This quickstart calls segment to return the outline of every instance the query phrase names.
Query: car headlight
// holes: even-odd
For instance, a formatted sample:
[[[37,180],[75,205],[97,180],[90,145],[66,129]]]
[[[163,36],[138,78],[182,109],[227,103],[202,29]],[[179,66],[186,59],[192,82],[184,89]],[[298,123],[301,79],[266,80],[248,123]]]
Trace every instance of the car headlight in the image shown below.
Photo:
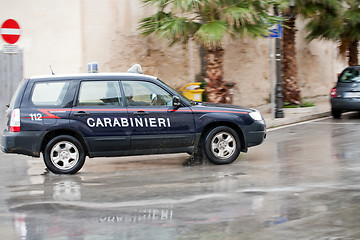
[[[255,110],[255,111],[248,114],[256,121],[261,121],[263,120],[262,116],[259,111]]]

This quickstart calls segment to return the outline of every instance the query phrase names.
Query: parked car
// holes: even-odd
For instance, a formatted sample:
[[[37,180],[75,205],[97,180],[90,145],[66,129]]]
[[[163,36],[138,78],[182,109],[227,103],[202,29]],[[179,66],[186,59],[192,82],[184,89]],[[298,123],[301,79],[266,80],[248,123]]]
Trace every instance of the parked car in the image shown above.
[[[212,162],[216,164],[227,164],[233,162],[241,152],[246,152],[248,148],[262,143],[266,136],[266,129],[263,117],[257,110],[244,107],[195,102],[189,100],[155,77],[136,73],[116,73],[103,74],[60,75],[33,77],[22,81],[13,97],[8,110],[8,124],[2,136],[2,151],[6,153],[15,153],[38,157],[42,154],[46,166],[51,172],[59,174],[74,174],[82,168],[86,157],[105,157],[150,154],[177,153],[184,152],[205,156]]]
[[[339,74],[338,80],[336,86],[332,89],[330,94],[331,96],[331,104],[332,116],[335,118],[340,118],[342,113],[346,111],[360,111],[360,66],[352,66],[344,69],[340,75]]]

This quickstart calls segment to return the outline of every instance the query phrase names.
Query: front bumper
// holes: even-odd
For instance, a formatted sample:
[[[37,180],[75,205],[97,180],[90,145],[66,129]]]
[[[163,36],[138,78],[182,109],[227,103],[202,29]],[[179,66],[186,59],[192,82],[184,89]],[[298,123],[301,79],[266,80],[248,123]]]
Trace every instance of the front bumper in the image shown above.
[[[245,137],[246,139],[247,147],[250,147],[258,145],[262,143],[266,137],[266,125],[264,120],[262,121],[254,121],[254,123],[250,125],[246,128],[246,132],[244,132]]]
[[[26,155],[34,157],[38,157],[40,156],[40,152],[42,139],[42,134],[41,132],[33,131],[11,132],[5,131],[4,132],[2,136],[1,149],[4,153],[14,153]]]

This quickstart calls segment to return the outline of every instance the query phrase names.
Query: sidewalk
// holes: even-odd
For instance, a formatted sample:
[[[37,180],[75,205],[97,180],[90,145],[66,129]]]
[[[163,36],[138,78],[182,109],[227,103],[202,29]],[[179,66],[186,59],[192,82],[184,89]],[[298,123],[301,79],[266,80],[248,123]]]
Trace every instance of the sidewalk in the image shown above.
[[[266,122],[267,128],[277,127],[280,126],[287,125],[295,123],[314,119],[322,117],[331,116],[331,108],[329,96],[321,96],[314,98],[308,99],[305,101],[314,102],[315,106],[314,107],[298,108],[283,108],[284,112],[284,118],[272,118],[271,113],[271,108],[270,104],[255,107],[255,109],[259,110],[263,116]]]

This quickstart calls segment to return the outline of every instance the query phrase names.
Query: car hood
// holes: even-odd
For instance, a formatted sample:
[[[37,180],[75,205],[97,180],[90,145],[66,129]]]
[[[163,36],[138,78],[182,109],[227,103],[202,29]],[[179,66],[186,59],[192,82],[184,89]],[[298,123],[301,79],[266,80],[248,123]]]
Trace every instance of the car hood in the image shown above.
[[[217,103],[201,102],[194,102],[192,108],[194,109],[205,108],[209,108],[219,110],[227,110],[232,111],[236,109],[236,110],[249,112],[256,111],[253,109],[248,107],[238,106],[234,105]]]

